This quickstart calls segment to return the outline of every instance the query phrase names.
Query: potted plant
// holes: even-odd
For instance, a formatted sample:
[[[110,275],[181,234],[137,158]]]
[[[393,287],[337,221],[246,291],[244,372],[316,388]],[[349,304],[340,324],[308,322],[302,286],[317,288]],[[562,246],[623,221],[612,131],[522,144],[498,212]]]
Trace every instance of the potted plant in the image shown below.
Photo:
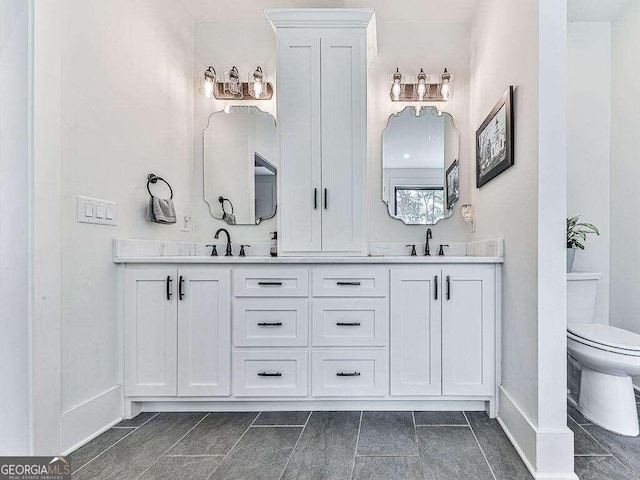
[[[598,227],[590,223],[579,222],[580,216],[575,216],[567,219],[567,272],[571,272],[575,258],[576,249],[584,250],[584,242],[589,234],[594,234],[599,235]]]

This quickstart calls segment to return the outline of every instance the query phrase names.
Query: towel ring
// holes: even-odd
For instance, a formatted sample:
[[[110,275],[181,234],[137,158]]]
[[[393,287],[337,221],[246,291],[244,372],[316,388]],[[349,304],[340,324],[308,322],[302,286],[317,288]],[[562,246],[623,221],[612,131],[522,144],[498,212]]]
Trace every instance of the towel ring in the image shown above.
[[[156,175],[152,173],[150,173],[147,178],[147,189],[149,193],[149,195],[153,197],[153,195],[151,192],[150,188],[150,184],[155,184],[159,181],[161,181],[165,183],[168,187],[170,191],[170,199],[174,198],[173,197],[173,191],[171,185],[163,178]]]

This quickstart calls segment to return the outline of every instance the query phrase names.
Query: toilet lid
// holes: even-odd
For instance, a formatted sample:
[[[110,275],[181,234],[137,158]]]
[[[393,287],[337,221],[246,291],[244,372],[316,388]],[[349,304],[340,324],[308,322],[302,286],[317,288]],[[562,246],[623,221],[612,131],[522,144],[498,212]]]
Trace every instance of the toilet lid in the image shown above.
[[[568,324],[568,331],[576,336],[597,344],[636,352],[640,352],[640,335],[634,333],[623,329],[607,325],[597,324]]]

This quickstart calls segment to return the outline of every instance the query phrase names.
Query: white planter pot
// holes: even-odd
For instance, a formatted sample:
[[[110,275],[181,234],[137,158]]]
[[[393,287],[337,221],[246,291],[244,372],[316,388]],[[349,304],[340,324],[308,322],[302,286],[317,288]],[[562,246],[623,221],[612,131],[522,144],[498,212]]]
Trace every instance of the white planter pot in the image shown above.
[[[572,270],[575,258],[576,250],[575,248],[567,248],[567,273],[571,272]]]

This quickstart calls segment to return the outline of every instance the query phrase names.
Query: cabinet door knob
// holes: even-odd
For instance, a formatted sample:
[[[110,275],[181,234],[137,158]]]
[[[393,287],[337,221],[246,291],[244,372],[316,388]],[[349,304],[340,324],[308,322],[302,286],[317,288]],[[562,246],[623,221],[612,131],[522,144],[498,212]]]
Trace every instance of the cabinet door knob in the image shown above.
[[[326,187],[324,190],[324,208],[326,211],[328,203],[327,196],[328,198],[328,192]]]
[[[317,204],[318,200],[318,189],[316,188],[314,188],[314,210],[317,210],[318,206]]]
[[[179,300],[183,300],[184,296],[183,286],[184,284],[184,280],[183,276],[180,276],[179,279],[178,294],[179,292]]]
[[[450,300],[451,298],[451,287],[450,276],[447,276],[446,278],[447,290],[446,294],[447,300]]]
[[[171,276],[167,276],[166,281],[166,296],[167,300],[171,300],[172,293],[171,290],[171,283],[172,281]]]
[[[439,279],[437,275],[436,275],[434,280],[435,296],[435,300],[438,300],[438,281]]]

